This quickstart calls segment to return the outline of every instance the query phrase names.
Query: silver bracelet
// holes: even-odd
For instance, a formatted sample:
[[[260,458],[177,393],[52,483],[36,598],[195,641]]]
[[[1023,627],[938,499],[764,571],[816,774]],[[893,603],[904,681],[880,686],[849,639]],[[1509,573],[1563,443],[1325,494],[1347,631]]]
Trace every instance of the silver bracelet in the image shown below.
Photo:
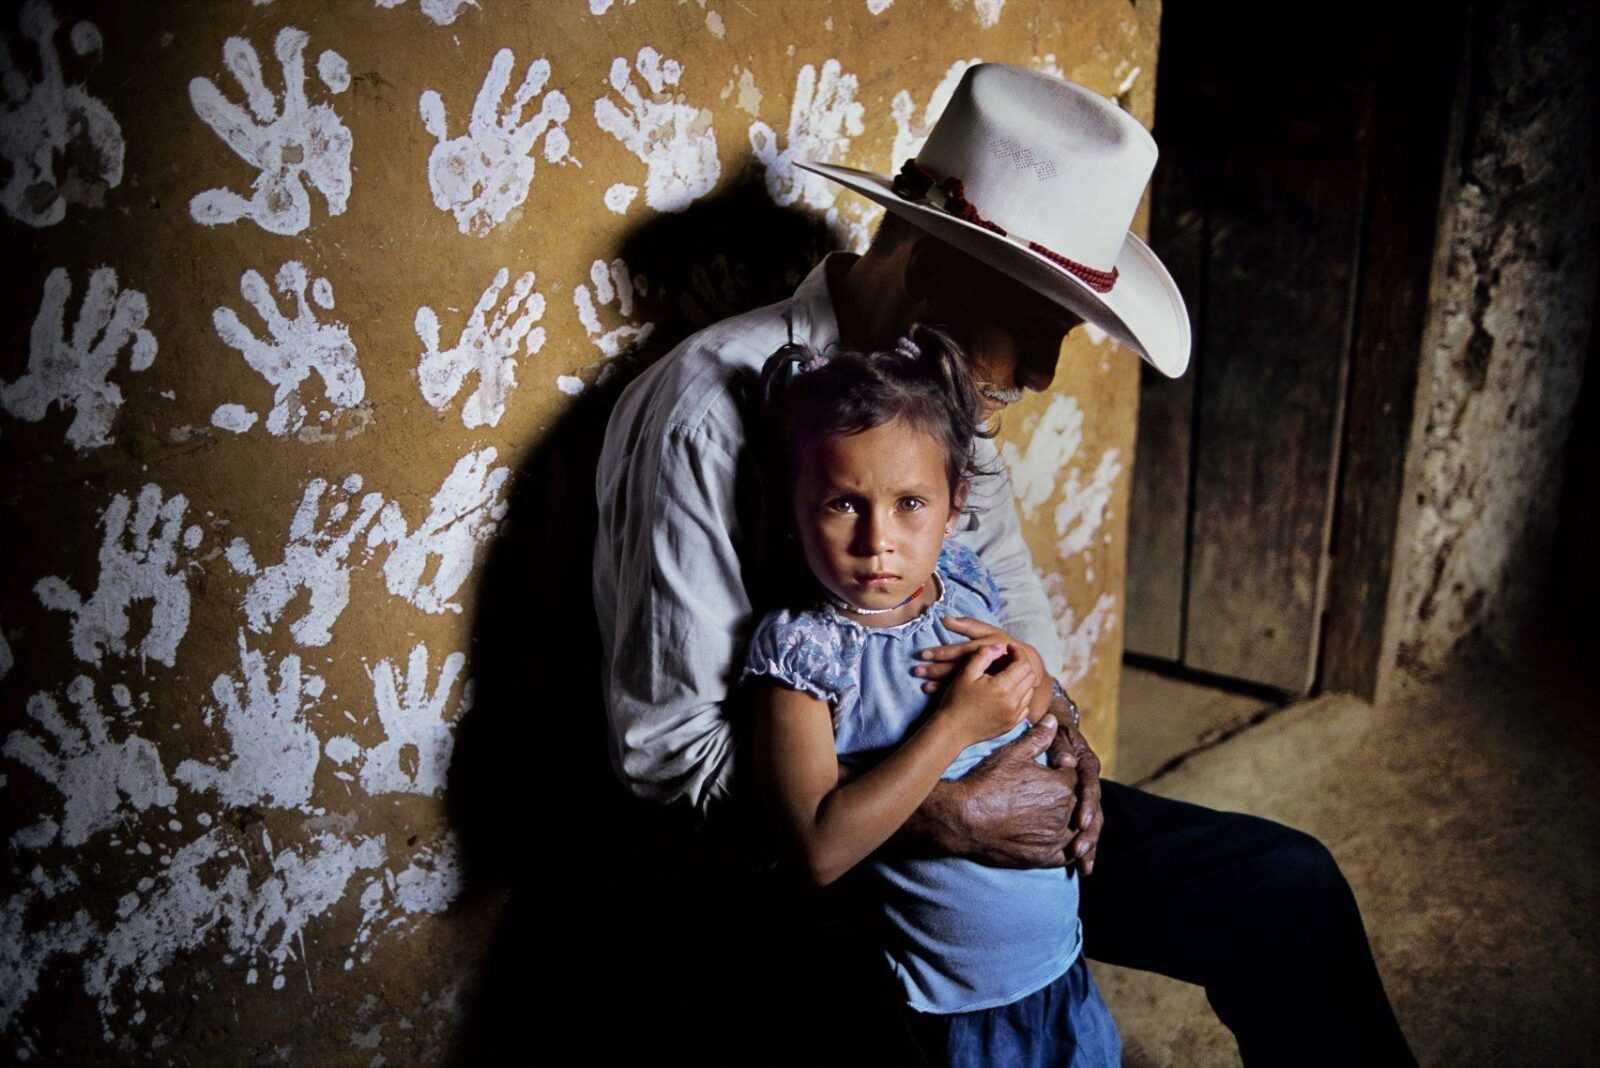
[[[1076,730],[1080,725],[1080,712],[1078,706],[1058,680],[1052,678],[1052,690],[1053,696],[1066,704],[1071,726]]]

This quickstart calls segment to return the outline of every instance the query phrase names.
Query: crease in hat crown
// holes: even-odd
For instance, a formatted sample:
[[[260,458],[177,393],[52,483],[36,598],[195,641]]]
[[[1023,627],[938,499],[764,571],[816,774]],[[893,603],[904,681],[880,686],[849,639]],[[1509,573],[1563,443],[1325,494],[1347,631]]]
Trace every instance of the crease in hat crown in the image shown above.
[[[917,157],[917,162],[939,176],[960,178],[967,198],[988,219],[1012,233],[1100,270],[1114,268],[1157,157],[1156,144],[1140,123],[1096,93],[1046,75],[1002,64],[980,64],[970,67]]]

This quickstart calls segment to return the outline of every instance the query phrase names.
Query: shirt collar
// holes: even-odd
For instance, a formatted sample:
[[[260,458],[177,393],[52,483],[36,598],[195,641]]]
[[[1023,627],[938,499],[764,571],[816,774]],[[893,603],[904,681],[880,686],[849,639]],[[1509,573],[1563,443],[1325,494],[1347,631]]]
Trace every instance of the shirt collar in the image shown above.
[[[853,253],[835,251],[817,264],[795,290],[788,318],[790,343],[804,343],[817,352],[825,352],[839,342],[839,328],[830,287],[830,277],[835,279],[859,258]]]

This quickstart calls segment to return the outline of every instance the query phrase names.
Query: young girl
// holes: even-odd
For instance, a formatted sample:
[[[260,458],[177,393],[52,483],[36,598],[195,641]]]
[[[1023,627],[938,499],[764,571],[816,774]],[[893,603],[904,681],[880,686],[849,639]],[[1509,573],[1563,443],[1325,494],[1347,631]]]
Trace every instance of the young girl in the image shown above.
[[[920,650],[968,640],[945,626],[946,616],[973,617],[999,626],[1000,601],[994,581],[975,554],[950,538],[975,471],[973,442],[982,432],[980,402],[960,353],[943,332],[920,326],[892,350],[824,356],[789,346],[769,360],[762,377],[771,485],[788,490],[786,511],[807,571],[785,607],[764,617],[752,640],[744,677],[757,684],[754,750],[781,826],[811,879],[820,886],[863,864],[880,914],[884,953],[911,1009],[914,1030],[936,1060],[952,1064],[1117,1065],[1121,1054],[1115,1025],[1082,960],[1077,878],[1074,869],[999,869],[952,857],[911,857],[880,849],[940,781],[957,778],[1026,729],[1033,690],[1050,682],[1034,677],[1026,659],[998,643],[976,651],[933,698],[912,673]]]

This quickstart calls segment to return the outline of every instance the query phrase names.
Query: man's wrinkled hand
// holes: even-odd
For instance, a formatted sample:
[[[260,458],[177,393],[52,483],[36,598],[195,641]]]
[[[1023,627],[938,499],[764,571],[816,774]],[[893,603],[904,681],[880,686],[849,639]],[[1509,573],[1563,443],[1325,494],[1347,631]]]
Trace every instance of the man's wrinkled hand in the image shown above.
[[[1072,767],[1076,775],[1076,804],[1071,816],[1072,839],[1065,850],[1065,857],[1078,864],[1083,876],[1092,873],[1104,819],[1101,805],[1100,762],[1079,729],[1072,726],[1062,710],[1052,709],[1062,717],[1062,727],[1055,734],[1050,743],[1047,760],[1051,767]]]
[[[1066,865],[1074,832],[1071,817],[1077,807],[1078,757],[1069,749],[1053,766],[1042,766],[1035,761],[1065,732],[1058,730],[1055,718],[1048,715],[1014,741],[994,751],[959,781],[963,789],[962,818],[965,832],[960,854],[991,866],[1013,868],[1046,868]],[[1098,784],[1096,780],[1096,810],[1098,806]]]

